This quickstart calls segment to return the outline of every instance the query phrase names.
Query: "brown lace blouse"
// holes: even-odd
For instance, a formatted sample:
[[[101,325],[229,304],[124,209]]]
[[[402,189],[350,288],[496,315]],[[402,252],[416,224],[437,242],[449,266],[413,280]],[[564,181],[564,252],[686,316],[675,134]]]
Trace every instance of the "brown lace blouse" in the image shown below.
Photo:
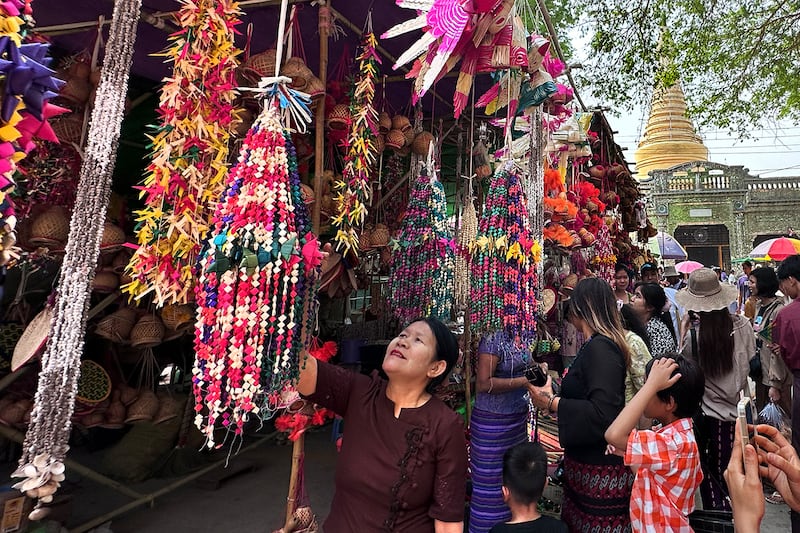
[[[386,397],[386,382],[375,372],[369,377],[324,363],[319,363],[316,392],[307,398],[345,417],[345,430],[335,476],[335,492],[330,512],[324,524],[325,533],[377,532],[382,531],[426,533],[434,531],[434,521],[459,522],[463,520],[467,469],[467,462],[464,430],[461,418],[435,396],[420,408],[402,409],[399,418],[394,418],[394,403]]]

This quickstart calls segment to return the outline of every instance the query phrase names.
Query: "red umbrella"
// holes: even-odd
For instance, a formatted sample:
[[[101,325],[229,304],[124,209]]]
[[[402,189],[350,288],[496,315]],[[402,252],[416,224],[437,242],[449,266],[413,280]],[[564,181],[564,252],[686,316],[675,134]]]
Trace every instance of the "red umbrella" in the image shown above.
[[[769,259],[777,261],[781,261],[790,256],[800,253],[800,240],[781,237],[780,238],[772,239],[766,241],[757,246],[750,254],[751,257],[758,259]]]

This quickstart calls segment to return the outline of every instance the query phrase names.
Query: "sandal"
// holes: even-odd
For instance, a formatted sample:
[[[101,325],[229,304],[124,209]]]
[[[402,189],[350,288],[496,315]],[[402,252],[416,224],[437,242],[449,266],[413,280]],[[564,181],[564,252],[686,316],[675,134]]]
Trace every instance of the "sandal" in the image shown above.
[[[772,494],[765,497],[765,500],[769,503],[777,505],[785,503],[784,499],[783,498],[780,494],[780,493],[776,491],[772,493]]]

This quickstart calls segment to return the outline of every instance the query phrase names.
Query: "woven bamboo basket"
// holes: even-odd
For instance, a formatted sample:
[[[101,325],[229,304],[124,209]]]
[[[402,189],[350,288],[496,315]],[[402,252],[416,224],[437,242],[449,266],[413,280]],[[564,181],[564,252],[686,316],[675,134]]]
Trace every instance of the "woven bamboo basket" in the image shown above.
[[[71,75],[67,75],[65,78],[65,84],[59,93],[59,96],[75,103],[81,106],[85,105],[89,100],[92,89],[91,83],[86,79],[81,79]]]
[[[114,272],[119,275],[123,274],[130,260],[130,253],[123,251],[121,251],[115,255],[111,263],[111,267]]]
[[[171,330],[176,330],[185,325],[193,322],[195,317],[194,308],[191,306],[183,304],[166,304],[161,310],[161,319],[165,327]]]
[[[95,275],[92,285],[92,291],[101,294],[110,294],[119,288],[120,284],[119,278],[113,271],[103,270]]]
[[[99,321],[96,327],[95,331],[97,335],[116,342],[127,341],[136,322],[136,311],[128,307],[122,307]]]
[[[397,151],[403,148],[405,144],[405,137],[402,131],[395,129],[393,129],[386,134],[385,146],[394,150]]]
[[[371,245],[374,247],[385,246],[389,244],[390,238],[390,233],[388,227],[382,224],[377,224],[375,228],[371,234]]]
[[[328,124],[331,129],[343,130],[348,128],[350,117],[349,107],[344,104],[336,104],[331,110],[328,115]]]
[[[120,384],[117,388],[120,392],[120,397],[119,399],[123,405],[127,407],[131,405],[138,399],[139,395],[139,391],[136,389],[125,384]]]
[[[154,315],[146,314],[135,324],[130,334],[131,346],[137,348],[145,348],[157,346],[163,341],[165,330],[164,325],[160,319]]]
[[[274,76],[275,73],[276,49],[270,49],[258,54],[251,55],[242,67],[246,70],[249,70],[259,78],[267,76]]]
[[[374,142],[375,149],[378,154],[382,153],[385,149],[386,148],[385,141],[385,135],[381,133],[376,136]]]
[[[429,151],[430,144],[435,141],[433,134],[426,131],[422,131],[414,137],[412,144],[412,152],[418,155],[423,156],[427,156]]]
[[[103,426],[109,428],[117,428],[123,426],[127,415],[127,410],[124,404],[120,401],[116,401],[111,403],[105,413]]]
[[[295,89],[305,91],[308,84],[309,80],[314,75],[306,65],[302,58],[294,56],[288,59],[281,69],[281,75],[288,77],[292,79],[291,86]]]
[[[408,147],[410,149],[412,145],[416,135],[413,130],[414,129],[405,129],[407,130],[403,130],[404,140],[405,138],[404,147]]]
[[[109,376],[103,367],[91,360],[82,360],[81,365],[80,376],[78,382],[78,391],[75,399],[83,404],[96,405],[102,402],[108,398],[111,392],[111,381]]]
[[[392,119],[392,129],[396,129],[404,132],[412,129],[411,123],[407,117],[402,115],[395,115]]]
[[[372,245],[371,236],[371,231],[369,228],[365,228],[359,236],[359,249],[364,250],[368,248]]]
[[[107,253],[119,251],[126,240],[125,232],[118,226],[109,222],[105,222],[100,246],[102,251]]]
[[[145,421],[152,421],[159,409],[159,400],[155,393],[151,391],[142,391],[136,401],[131,404],[128,408],[125,423],[131,423]]]
[[[30,234],[29,243],[34,246],[43,246],[48,247],[63,248],[67,240],[69,229],[69,219],[66,211],[63,207],[57,206],[53,206],[35,219],[30,229]]]
[[[66,115],[57,117],[50,121],[51,126],[58,139],[63,142],[72,143],[80,143],[83,130],[83,121],[80,116],[74,113],[71,113]]]
[[[385,135],[392,129],[392,120],[389,114],[385,112],[380,113],[378,121],[380,134],[381,133]]]

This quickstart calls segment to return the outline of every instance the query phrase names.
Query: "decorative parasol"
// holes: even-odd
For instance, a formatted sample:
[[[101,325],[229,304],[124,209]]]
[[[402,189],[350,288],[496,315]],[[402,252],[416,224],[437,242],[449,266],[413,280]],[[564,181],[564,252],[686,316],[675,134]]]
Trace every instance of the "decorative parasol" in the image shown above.
[[[800,240],[786,237],[779,237],[781,238],[770,239],[758,245],[748,254],[751,258],[761,260],[768,260],[781,261],[792,255],[800,254]]]
[[[686,260],[675,264],[675,268],[677,272],[685,274],[690,274],[696,270],[704,267],[704,265],[696,261]]]
[[[654,255],[658,256],[662,259],[682,260],[686,260],[688,256],[687,252],[675,238],[664,232],[658,231],[655,237],[650,237],[647,243],[647,248]]]

